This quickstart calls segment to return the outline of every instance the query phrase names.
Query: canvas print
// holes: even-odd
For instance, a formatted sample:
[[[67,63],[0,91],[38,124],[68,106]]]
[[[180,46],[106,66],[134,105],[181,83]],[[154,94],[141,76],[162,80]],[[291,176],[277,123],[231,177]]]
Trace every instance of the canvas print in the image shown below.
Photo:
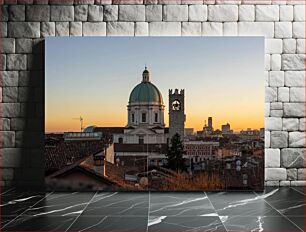
[[[59,37],[46,39],[45,76],[45,179],[47,187],[52,190],[154,191],[245,190],[262,190],[264,182],[264,39],[260,37],[106,37],[75,38]]]

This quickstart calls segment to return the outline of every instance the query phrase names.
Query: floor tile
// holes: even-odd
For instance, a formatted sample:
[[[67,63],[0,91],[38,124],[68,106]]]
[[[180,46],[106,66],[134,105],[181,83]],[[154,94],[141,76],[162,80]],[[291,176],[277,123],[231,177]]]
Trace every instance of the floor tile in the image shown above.
[[[266,202],[264,201],[265,195],[258,196],[251,192],[221,192],[219,193],[207,193],[207,195],[210,200],[216,211],[220,215],[226,215],[259,216],[266,215],[277,216],[282,216]]]
[[[172,192],[160,193],[154,192],[150,194],[150,215],[171,216],[199,216],[207,214],[210,214],[215,212],[205,193],[203,192],[182,193],[176,192]]]
[[[3,229],[0,230],[3,231],[15,231],[13,232],[22,231],[35,231],[39,232],[44,231],[57,231],[55,232],[61,231],[65,231],[72,223],[75,219],[75,217],[69,216],[63,216],[65,217],[59,216],[41,216],[35,217],[24,215],[12,221],[11,221],[12,220],[5,217],[1,219],[3,220],[10,221]]]
[[[306,227],[305,217],[302,215],[301,215],[298,217],[288,216],[289,220],[300,228],[305,230],[306,229],[305,225]]]
[[[300,193],[305,195],[306,191],[306,186],[304,187],[300,187],[296,186],[298,187],[291,187],[291,188]]]
[[[282,214],[288,216],[299,216],[304,214],[305,212],[305,195],[294,190],[295,189],[281,187],[283,188],[276,189],[274,193],[264,199],[267,202],[278,211]]]
[[[147,216],[142,217],[138,216],[133,216],[129,217],[125,216],[94,216],[88,217],[81,215],[76,221],[68,230],[75,231],[93,231],[98,232],[96,231],[111,232],[147,232],[147,224],[148,220]]]
[[[120,215],[124,216],[125,215],[132,216],[130,215],[140,216],[147,215],[149,206],[149,193],[129,192],[103,192],[95,195],[88,206],[87,206],[85,211],[82,215],[86,216],[89,215],[101,216]]]
[[[171,217],[161,216],[149,216],[148,231],[151,232],[200,232],[209,231],[226,232],[225,228],[220,220],[218,216],[197,216],[189,217],[191,216],[179,217],[175,217],[169,216]]]
[[[228,231],[265,231],[274,232],[272,231],[279,232],[301,232],[301,230],[288,220],[286,218],[282,217],[264,216],[250,217],[234,216],[222,216],[220,218],[227,230]]]
[[[43,193],[31,192],[32,191],[19,192],[12,191],[2,194],[1,196],[1,206],[0,204],[1,210],[1,215],[12,216],[17,216],[19,215],[28,209],[32,206],[36,204],[43,199],[44,199],[47,194]]]

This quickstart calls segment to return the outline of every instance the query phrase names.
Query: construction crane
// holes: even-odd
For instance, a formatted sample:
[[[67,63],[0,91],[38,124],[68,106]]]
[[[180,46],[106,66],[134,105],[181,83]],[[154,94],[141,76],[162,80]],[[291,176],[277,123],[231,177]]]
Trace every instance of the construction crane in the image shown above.
[[[73,118],[73,120],[79,120],[80,122],[80,128],[81,132],[82,132],[84,128],[83,127],[83,119],[81,115],[79,118]]]

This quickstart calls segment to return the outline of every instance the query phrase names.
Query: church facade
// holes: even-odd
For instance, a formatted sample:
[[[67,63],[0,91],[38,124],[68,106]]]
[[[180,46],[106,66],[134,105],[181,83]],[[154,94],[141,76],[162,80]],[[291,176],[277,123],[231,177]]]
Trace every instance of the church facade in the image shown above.
[[[146,67],[142,74],[142,81],[134,87],[130,94],[127,109],[127,125],[124,127],[122,132],[113,134],[115,161],[118,165],[127,166],[145,166],[149,164],[160,166],[166,163],[166,159],[165,161],[168,145],[170,140],[175,133],[179,133],[183,141],[184,133],[185,118],[184,109],[184,90],[169,90],[169,128],[165,126],[164,119],[165,115],[165,107],[162,94],[156,86],[150,81],[150,73]]]

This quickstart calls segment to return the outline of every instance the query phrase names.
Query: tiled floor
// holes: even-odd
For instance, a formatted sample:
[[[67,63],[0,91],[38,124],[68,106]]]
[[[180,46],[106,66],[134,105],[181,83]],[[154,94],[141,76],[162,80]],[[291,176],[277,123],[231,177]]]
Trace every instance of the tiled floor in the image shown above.
[[[2,191],[1,198],[1,231],[69,231],[140,232],[144,231],[167,232],[237,231],[253,231],[286,232],[305,231],[305,191],[303,187],[295,188],[267,188],[264,193],[246,192],[150,192],[145,193],[133,192],[124,192],[62,193],[54,192],[46,193],[20,192],[13,189]]]

